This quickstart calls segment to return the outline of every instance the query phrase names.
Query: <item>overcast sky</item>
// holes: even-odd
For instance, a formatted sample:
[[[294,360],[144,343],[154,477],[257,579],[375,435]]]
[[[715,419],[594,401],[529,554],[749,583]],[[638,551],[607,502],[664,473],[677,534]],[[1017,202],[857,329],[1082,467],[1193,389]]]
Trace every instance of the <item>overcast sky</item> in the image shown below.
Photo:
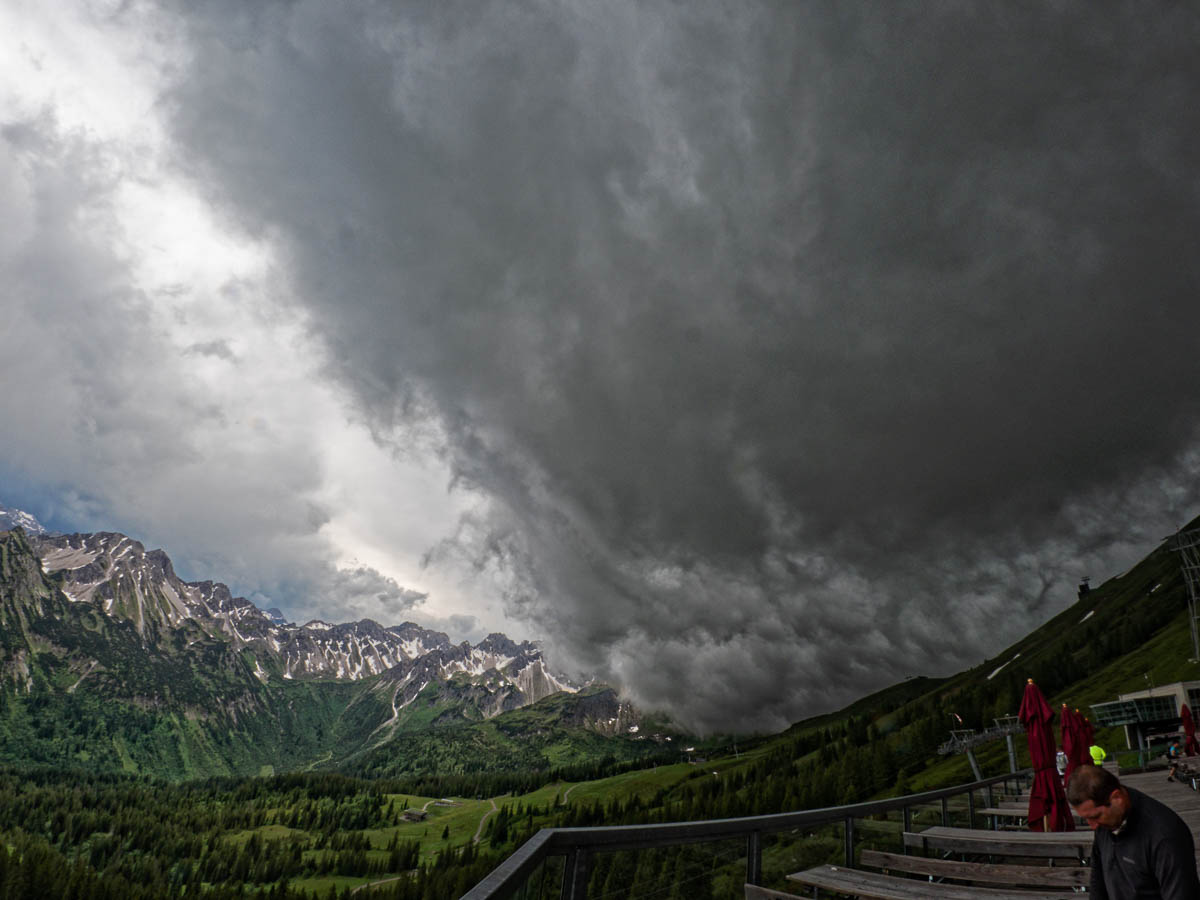
[[[1199,15],[1191,4],[1097,12],[1092,4],[693,2],[175,3],[0,3],[0,381],[0,499],[64,530],[118,529],[169,552],[186,578],[213,578],[294,618],[413,620],[473,639],[493,629],[542,640],[560,668],[617,682],[636,700],[699,728],[774,729],[915,673],[944,674],[978,662],[1073,601],[1078,578],[1115,575],[1200,511],[1200,283]]]

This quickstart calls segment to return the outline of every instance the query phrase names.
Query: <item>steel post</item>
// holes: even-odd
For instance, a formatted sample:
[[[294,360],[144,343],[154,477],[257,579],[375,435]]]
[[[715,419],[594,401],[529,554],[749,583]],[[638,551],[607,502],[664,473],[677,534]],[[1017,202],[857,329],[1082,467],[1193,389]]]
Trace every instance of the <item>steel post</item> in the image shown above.
[[[980,781],[984,780],[980,767],[974,754],[972,749],[967,749],[966,754],[974,776],[976,781]]]
[[[747,868],[746,883],[753,885],[762,885],[762,831],[753,831],[747,837]]]
[[[589,852],[583,848],[578,848],[567,854],[565,865],[561,894],[561,900],[587,900],[587,889],[590,865]]]

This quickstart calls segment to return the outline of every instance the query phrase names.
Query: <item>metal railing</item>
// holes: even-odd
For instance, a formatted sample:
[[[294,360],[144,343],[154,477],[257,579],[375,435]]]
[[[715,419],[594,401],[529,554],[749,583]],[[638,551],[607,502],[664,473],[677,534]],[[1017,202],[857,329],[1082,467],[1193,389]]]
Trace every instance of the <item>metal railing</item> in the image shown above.
[[[646,849],[734,839],[746,840],[746,883],[758,885],[762,880],[762,841],[763,835],[798,828],[844,822],[845,865],[854,865],[854,820],[902,809],[906,831],[910,828],[912,807],[940,802],[942,823],[948,824],[949,798],[966,793],[969,820],[974,825],[976,791],[987,790],[988,806],[992,806],[992,789],[996,784],[1028,780],[1028,770],[989,778],[963,785],[899,797],[835,807],[759,816],[663,824],[564,828],[543,828],[459,900],[508,900],[547,859],[558,856],[566,857],[560,896],[563,900],[586,900],[591,857],[596,853],[635,849]]]

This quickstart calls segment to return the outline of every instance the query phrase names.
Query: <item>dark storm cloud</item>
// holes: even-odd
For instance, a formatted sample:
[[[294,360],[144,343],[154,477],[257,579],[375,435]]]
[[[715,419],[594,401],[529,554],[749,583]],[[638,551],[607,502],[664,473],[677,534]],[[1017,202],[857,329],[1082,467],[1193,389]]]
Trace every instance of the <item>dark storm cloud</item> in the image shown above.
[[[513,607],[542,626],[552,650],[701,726],[775,726],[908,674],[973,663],[1069,600],[1074,577],[1131,559],[1196,508],[1197,274],[1198,15],[1186,6],[1098,15],[1089,4],[612,4],[528,3],[339,6],[311,3],[186,7],[193,59],[166,98],[182,165],[249,231],[274,237],[333,360],[382,435],[433,415],[462,482],[493,497],[492,513],[464,523],[462,542],[509,573]]]
[[[235,362],[237,358],[227,340],[212,340],[214,341],[198,342],[191,345],[184,351],[189,354],[216,358],[229,362]]]

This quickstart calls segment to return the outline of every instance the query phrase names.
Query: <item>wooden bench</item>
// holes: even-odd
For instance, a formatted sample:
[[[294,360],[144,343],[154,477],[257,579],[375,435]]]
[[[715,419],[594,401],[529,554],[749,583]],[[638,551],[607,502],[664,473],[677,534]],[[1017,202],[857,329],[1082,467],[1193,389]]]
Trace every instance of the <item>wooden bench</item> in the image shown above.
[[[813,889],[873,900],[962,900],[966,898],[990,898],[994,900],[1033,900],[1039,898],[1063,900],[1088,883],[1091,869],[1082,865],[1053,866],[1054,858],[1074,858],[1085,840],[1090,853],[1090,834],[1086,838],[1069,833],[1023,834],[1010,841],[991,832],[963,829],[939,828],[931,840],[941,841],[957,839],[974,854],[987,855],[1046,856],[1048,865],[1025,865],[972,862],[914,856],[864,849],[860,856],[861,864],[881,872],[830,865],[819,866],[789,875],[788,879]],[[746,900],[792,900],[796,895],[746,884]],[[975,831],[966,837],[959,833]],[[1008,852],[1014,844],[1017,852]]]
[[[1073,896],[1070,889],[1045,891],[980,887],[907,878],[830,865],[826,865],[789,875],[788,879],[808,886],[850,896],[875,900],[969,900],[973,898],[988,898],[992,900],[1065,900]],[[747,898],[772,900],[787,898],[787,894],[747,894]]]
[[[977,814],[994,817],[996,828],[1006,828],[1021,827],[1027,818],[1028,812],[1028,807],[1008,806],[997,806],[993,807],[986,807],[976,810]],[[1002,822],[999,820],[1016,820],[1015,824],[1009,821]]]
[[[1020,806],[1006,804],[992,807],[986,807],[976,810],[977,814],[992,816],[996,820],[1004,819],[1009,820],[1016,820],[1017,824],[1003,823],[997,822],[997,827],[1021,827],[1026,822],[1028,815],[1028,805]],[[1087,822],[1078,816],[1073,816],[1074,821],[1077,828],[1085,827]]]
[[[1090,832],[1043,832],[1021,831],[1001,832],[943,826],[935,826],[920,832],[904,832],[903,837],[904,846],[927,852],[933,850],[992,856],[1030,857],[1081,860],[1091,857],[1093,837]]]
[[[1024,885],[1040,887],[1068,889],[1089,884],[1090,868],[1082,865],[1066,866],[997,864],[990,863],[964,862],[948,859],[913,856],[863,849],[859,862],[864,866],[881,869],[885,875],[896,872],[980,883],[1014,886]]]

